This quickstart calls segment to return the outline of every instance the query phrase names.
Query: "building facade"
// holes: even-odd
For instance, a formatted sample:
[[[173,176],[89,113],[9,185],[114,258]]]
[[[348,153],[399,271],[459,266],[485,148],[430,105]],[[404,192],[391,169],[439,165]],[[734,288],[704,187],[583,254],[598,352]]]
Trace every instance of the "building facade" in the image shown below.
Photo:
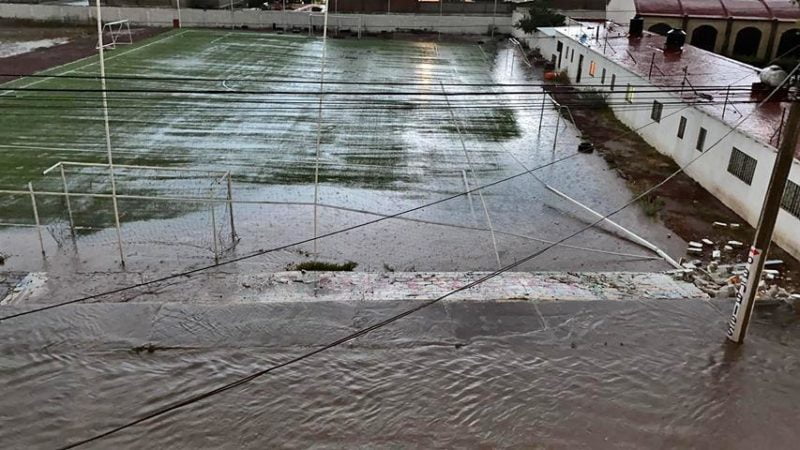
[[[776,58],[800,59],[800,5],[789,0],[724,0],[700,2],[687,2],[679,0],[610,0],[607,10],[607,18],[621,24],[626,24],[636,13],[644,18],[646,30],[663,35],[673,27],[685,30],[690,45],[744,61],[764,63]]]
[[[597,23],[580,26],[540,29],[535,36],[525,35],[527,45],[539,48],[544,56],[554,61],[558,69],[565,71],[575,87],[602,91],[615,116],[660,152],[672,158],[687,174],[753,226],[757,225],[776,154],[787,102],[770,102],[760,106],[752,93],[745,88],[758,80],[758,69],[686,44],[681,52],[664,52],[665,38],[646,31],[641,38],[628,38],[627,27],[616,26],[592,28]],[[800,258],[800,165],[798,148],[773,240],[794,256]],[[697,91],[691,86],[718,86],[716,90]],[[736,88],[732,95],[726,85]]]

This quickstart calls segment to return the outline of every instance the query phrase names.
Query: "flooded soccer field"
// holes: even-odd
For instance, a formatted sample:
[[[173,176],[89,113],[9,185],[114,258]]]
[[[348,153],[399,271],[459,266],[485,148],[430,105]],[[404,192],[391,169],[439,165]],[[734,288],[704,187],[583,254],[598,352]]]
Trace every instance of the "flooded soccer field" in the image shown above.
[[[230,31],[176,30],[106,54],[109,124],[124,255],[130,267],[151,270],[162,264],[210,261],[215,249],[221,258],[307,239],[427,204],[485,185],[491,186],[407,214],[301,246],[266,255],[257,262],[269,269],[280,269],[316,250],[322,260],[358,262],[360,270],[487,270],[517,260],[585,226],[594,216],[544,187],[546,183],[604,214],[625,203],[633,194],[599,156],[575,153],[580,135],[570,122],[561,118],[541,88],[541,82],[514,48],[502,42],[469,40],[350,38],[326,41],[314,37]],[[0,188],[8,192],[0,194],[0,241],[12,269],[35,270],[42,265],[28,183],[39,193],[35,198],[48,261],[68,261],[89,270],[109,268],[119,261],[110,184],[97,58],[89,58],[8,83],[0,93],[0,106],[9,113],[0,116]],[[600,227],[588,231],[524,266],[520,270],[655,270],[669,267],[651,252]],[[634,205],[613,218],[663,248],[683,251],[683,244]],[[235,207],[202,199],[225,199],[229,192]],[[43,175],[44,170],[60,162],[80,163],[62,166]],[[69,210],[62,194],[65,189],[71,192]]]

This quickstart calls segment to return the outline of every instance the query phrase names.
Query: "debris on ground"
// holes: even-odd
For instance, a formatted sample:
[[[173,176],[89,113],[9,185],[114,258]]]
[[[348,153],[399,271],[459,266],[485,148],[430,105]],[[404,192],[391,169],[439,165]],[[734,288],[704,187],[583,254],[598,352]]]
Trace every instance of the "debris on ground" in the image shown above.
[[[596,105],[592,108],[578,108],[571,111],[571,115],[583,138],[594,143],[597,154],[604,158],[610,169],[614,169],[635,193],[654,186],[659,186],[653,193],[660,202],[654,216],[685,242],[693,241],[705,244],[701,247],[690,247],[689,258],[701,258],[707,265],[710,260],[716,260],[721,264],[746,261],[748,249],[743,243],[752,240],[755,230],[738,215],[713,195],[684,173],[674,176],[678,166],[671,158],[660,153],[618,119],[607,103],[594,94],[586,93],[566,83],[559,83],[556,89],[545,86],[550,95],[560,103],[574,102],[576,97]],[[781,268],[782,276],[773,280],[786,289],[796,292],[800,290],[800,261],[778,246],[773,244],[767,256],[786,260],[786,266]],[[712,244],[706,244],[701,239],[708,239]],[[714,250],[720,251],[718,260]],[[690,270],[685,268],[677,272]]]
[[[734,264],[719,264],[716,260],[703,267],[702,261],[681,262],[683,269],[675,270],[669,272],[677,279],[693,282],[696,287],[713,298],[732,298],[736,296],[742,285],[742,275],[746,270],[746,264],[742,263]],[[800,293],[791,293],[777,284],[776,280],[780,279],[781,274],[779,270],[765,268],[763,272],[763,279],[759,281],[756,299],[761,304],[767,304],[768,302],[781,301],[794,305],[800,305]],[[768,261],[773,266],[780,266],[781,260]]]
[[[739,223],[716,221],[711,222],[712,229],[699,236],[695,235],[694,239],[689,240],[685,258],[680,261],[682,269],[671,272],[673,276],[685,281],[693,282],[698,289],[715,298],[732,298],[736,296],[741,286],[743,276],[748,268],[747,261],[749,250],[743,241]],[[759,305],[775,304],[776,302],[785,302],[796,306],[800,311],[800,294],[796,276],[797,270],[792,260],[773,258],[765,261],[756,296]]]

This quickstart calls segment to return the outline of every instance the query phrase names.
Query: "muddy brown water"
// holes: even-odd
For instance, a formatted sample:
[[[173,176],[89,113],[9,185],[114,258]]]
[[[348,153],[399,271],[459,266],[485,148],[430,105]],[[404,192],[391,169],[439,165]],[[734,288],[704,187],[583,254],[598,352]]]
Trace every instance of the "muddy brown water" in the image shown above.
[[[781,308],[758,311],[747,344],[735,349],[724,344],[723,331],[731,304],[682,300],[638,302],[448,302],[439,304],[353,342],[220,395],[120,433],[85,448],[535,448],[793,448],[800,435],[797,427],[800,326],[794,312]],[[0,444],[4,448],[54,448],[97,433],[158,408],[300,354],[409,307],[411,303],[379,302],[375,303],[321,303],[210,305],[101,304],[72,307],[3,323],[0,332],[4,392],[0,399]],[[131,349],[152,343],[154,351]]]

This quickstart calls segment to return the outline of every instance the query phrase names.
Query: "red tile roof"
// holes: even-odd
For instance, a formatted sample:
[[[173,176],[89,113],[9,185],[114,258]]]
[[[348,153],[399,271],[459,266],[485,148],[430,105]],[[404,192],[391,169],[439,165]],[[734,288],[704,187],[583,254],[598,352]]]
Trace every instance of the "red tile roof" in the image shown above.
[[[644,15],[705,17],[714,18],[727,18],[766,20],[779,20],[792,21],[800,19],[800,7],[789,0],[634,0],[637,12]]]
[[[776,138],[785,108],[788,114],[789,102],[768,102],[759,107],[758,97],[751,97],[749,87],[760,80],[758,76],[760,69],[687,44],[680,53],[664,53],[666,37],[647,32],[640,39],[628,39],[626,27],[614,24],[607,28],[601,24],[599,40],[595,40],[594,22],[579,26],[560,27],[556,29],[578,41],[583,33],[591,38],[585,43],[595,51],[612,61],[642,77],[642,81],[671,90],[679,89],[686,67],[687,79],[692,86],[719,86],[718,90],[702,91],[714,97],[711,102],[705,102],[687,87],[683,97],[688,102],[693,102],[694,107],[707,113],[733,127],[738,125],[738,130],[762,142],[774,146],[778,143]],[[724,106],[723,101],[726,95],[726,86],[740,89],[729,96],[736,101],[753,101],[750,103],[740,103]],[[649,81],[651,59],[655,64]],[[795,155],[800,159],[800,145]],[[749,117],[740,124],[743,117]]]

